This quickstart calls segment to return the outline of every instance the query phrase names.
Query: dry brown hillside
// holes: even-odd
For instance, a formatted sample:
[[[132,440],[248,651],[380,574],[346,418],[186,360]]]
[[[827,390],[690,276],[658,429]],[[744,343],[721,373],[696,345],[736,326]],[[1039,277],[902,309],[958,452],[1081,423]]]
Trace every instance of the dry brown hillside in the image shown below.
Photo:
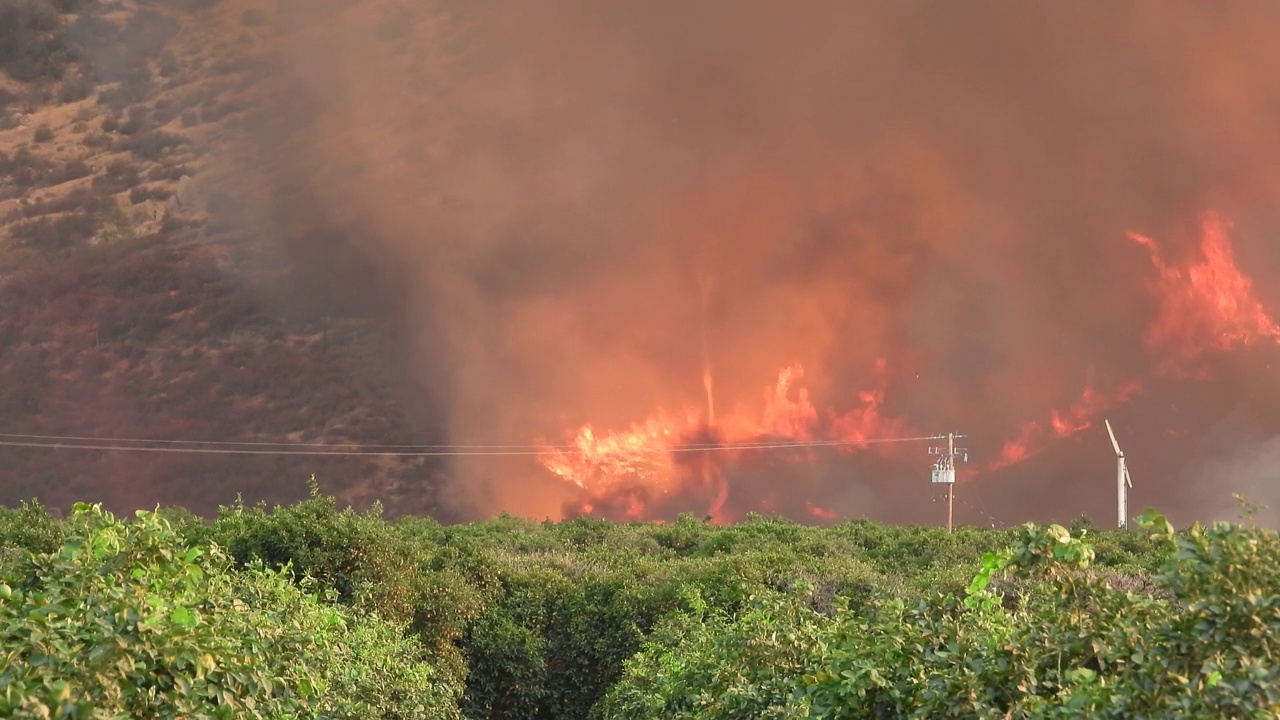
[[[197,0],[168,1],[0,0],[0,429],[6,442],[45,441],[30,436],[269,442],[381,443],[431,442],[431,423],[403,400],[409,388],[385,349],[390,328],[367,319],[362,298],[338,295],[321,270],[334,263],[282,261],[281,242],[291,230],[242,212],[226,182],[231,168],[264,148],[244,142],[244,125],[262,122],[273,17],[291,3]],[[420,458],[279,456],[267,454],[108,451],[0,446],[0,504],[36,496],[55,506],[74,500],[102,500],[121,508],[177,503],[206,513],[242,494],[246,501],[285,501],[305,492],[305,477],[316,472],[324,489],[359,504],[381,497],[392,511],[435,511],[433,468]]]

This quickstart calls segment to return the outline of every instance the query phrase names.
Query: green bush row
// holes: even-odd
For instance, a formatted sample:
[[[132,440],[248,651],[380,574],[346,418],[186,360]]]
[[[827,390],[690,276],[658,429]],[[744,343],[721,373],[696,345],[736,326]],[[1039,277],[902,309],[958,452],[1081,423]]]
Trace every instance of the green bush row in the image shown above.
[[[462,714],[470,718],[595,718],[657,716],[680,709],[696,717],[712,699],[720,708],[754,707],[752,698],[767,698],[766,706],[793,709],[801,671],[815,672],[808,643],[833,648],[834,627],[851,629],[894,608],[960,608],[981,561],[1018,541],[1018,532],[959,528],[953,536],[935,528],[904,528],[859,521],[820,529],[762,516],[722,528],[686,515],[669,524],[616,524],[589,518],[543,523],[508,517],[447,527],[425,518],[382,519],[377,507],[366,514],[339,508],[313,485],[311,500],[269,510],[235,503],[209,522],[179,509],[165,510],[137,522],[166,522],[174,548],[193,548],[228,565],[218,571],[233,583],[285,582],[319,598],[316,613],[332,604],[354,633],[381,647],[411,652],[418,677],[430,679],[412,697],[432,697],[431,712]],[[0,562],[52,554],[79,536],[83,520],[56,521],[38,504],[0,511]],[[1161,566],[1163,547],[1142,533],[1097,533],[1094,555],[1106,578],[1144,578]],[[703,700],[663,695],[677,664],[704,691]],[[365,677],[370,668],[331,657],[312,667],[353,677]],[[1040,598],[1031,580],[1001,579],[993,585],[1021,598]],[[715,690],[717,673],[738,676],[739,690]],[[277,611],[267,602],[254,622],[270,626]],[[772,680],[746,682],[761,663],[772,669]],[[265,656],[256,657],[269,676],[276,671]],[[362,698],[378,703],[385,693]]]
[[[458,689],[423,659],[420,648],[397,625],[377,616],[329,603],[309,582],[297,583],[287,567],[276,571],[255,560],[239,571],[219,548],[191,545],[158,514],[139,511],[135,522],[122,522],[97,506],[79,505],[62,529],[62,545],[51,553],[27,549],[7,553],[0,567],[0,716],[19,718],[180,718],[455,718]],[[47,546],[49,535],[39,531],[25,536],[36,546]]]
[[[1274,718],[1280,710],[1280,668],[1273,662],[1280,637],[1280,540],[1274,532],[1222,523],[1176,535],[1163,519],[1153,514],[1146,519],[1165,557],[1154,579],[1158,596],[1124,591],[1090,570],[1095,550],[1061,527],[1024,527],[1010,552],[988,555],[964,598],[942,597],[912,603],[901,598],[876,602],[856,612],[844,607],[828,617],[806,607],[804,586],[790,594],[764,593],[739,615],[700,612],[671,617],[627,663],[623,677],[593,709],[593,718],[822,718],[1128,718],[1141,717]],[[1004,572],[1025,583],[1013,602],[992,590],[991,580]]]

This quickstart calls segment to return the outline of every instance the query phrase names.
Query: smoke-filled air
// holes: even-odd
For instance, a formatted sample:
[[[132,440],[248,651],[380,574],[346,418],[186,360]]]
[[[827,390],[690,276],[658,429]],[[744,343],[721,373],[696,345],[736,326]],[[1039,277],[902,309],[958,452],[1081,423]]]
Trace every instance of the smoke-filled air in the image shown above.
[[[299,263],[322,267],[334,289],[364,296],[392,322],[417,395],[406,401],[439,427],[438,443],[514,448],[448,459],[446,500],[458,513],[665,520],[685,511],[727,522],[755,512],[815,521],[855,517],[904,522],[941,522],[946,508],[930,478],[932,441],[887,441],[957,432],[969,454],[955,489],[958,521],[977,524],[1115,517],[1115,458],[1102,421],[1109,418],[1128,457],[1133,515],[1154,504],[1180,520],[1234,516],[1233,491],[1259,503],[1280,502],[1280,245],[1280,134],[1280,5],[1273,2],[720,2],[332,2],[282,3],[268,123],[255,128],[234,180],[262,203],[252,213]]]

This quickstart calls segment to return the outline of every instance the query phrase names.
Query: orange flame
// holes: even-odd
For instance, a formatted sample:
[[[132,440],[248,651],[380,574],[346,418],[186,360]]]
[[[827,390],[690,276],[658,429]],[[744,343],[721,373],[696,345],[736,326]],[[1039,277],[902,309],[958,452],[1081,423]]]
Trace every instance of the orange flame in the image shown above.
[[[1103,413],[1125,403],[1142,389],[1142,381],[1133,380],[1121,384],[1106,394],[1098,392],[1091,384],[1086,385],[1081,397],[1066,410],[1051,409],[1047,426],[1039,421],[1028,422],[1020,428],[1016,438],[1006,442],[998,459],[989,465],[987,469],[998,469],[1021,462],[1036,454],[1052,440],[1068,437],[1093,427],[1098,417]]]
[[[1127,236],[1147,249],[1159,276],[1151,285],[1160,302],[1159,313],[1146,330],[1144,342],[1157,357],[1155,372],[1160,375],[1180,377],[1199,376],[1195,363],[1209,352],[1233,349],[1266,340],[1280,343],[1280,326],[1269,316],[1253,292],[1252,280],[1238,269],[1228,233],[1229,226],[1214,211],[1203,214],[1200,247],[1202,259],[1183,268],[1172,267],[1162,257],[1158,244],[1150,238],[1133,232]],[[1052,410],[1047,425],[1052,438],[1041,421],[1024,424],[1015,438],[1005,443],[1000,458],[988,467],[993,470],[1020,462],[1037,453],[1050,439],[1066,437],[1092,427],[1100,414],[1125,402],[1142,388],[1141,380],[1130,380],[1104,396],[1088,385],[1079,401],[1066,411]]]
[[[751,435],[769,435],[798,440],[812,440],[812,428],[817,419],[817,414],[810,402],[807,390],[802,387],[798,389],[798,399],[794,401],[789,397],[793,382],[803,379],[804,371],[800,365],[794,365],[781,371],[778,380],[771,393],[766,394],[763,416],[758,431],[744,433]]]
[[[775,384],[765,390],[759,416],[737,412],[721,417],[716,416],[713,378],[704,333],[703,408],[690,408],[677,415],[662,412],[624,431],[598,434],[591,425],[583,425],[569,446],[546,446],[539,458],[550,471],[585,491],[581,508],[589,512],[606,502],[612,510],[633,518],[644,517],[652,499],[677,490],[697,489],[707,501],[713,518],[720,521],[731,491],[724,470],[726,463],[764,441],[797,441],[805,452],[788,454],[789,459],[811,458],[811,440],[848,442],[844,450],[865,449],[873,439],[914,435],[905,421],[883,415],[885,396],[883,377],[875,388],[859,393],[857,406],[843,414],[828,412],[823,423],[803,385],[804,369],[798,364],[782,369]],[[1148,249],[1158,277],[1149,284],[1159,301],[1159,312],[1147,329],[1143,341],[1155,358],[1154,374],[1183,377],[1197,373],[1196,364],[1206,353],[1237,348],[1262,341],[1280,344],[1280,328],[1255,296],[1251,279],[1237,268],[1227,226],[1215,212],[1203,215],[1199,260],[1177,268],[1165,261],[1155,240],[1132,232],[1127,237]],[[1103,414],[1125,403],[1143,388],[1143,379],[1135,378],[1098,389],[1091,380],[1075,402],[1022,425],[1004,444],[998,459],[973,471],[994,470],[1027,460],[1055,441],[1092,428]],[[834,511],[805,502],[806,511],[816,519],[834,520]],[[887,363],[881,358],[875,367],[882,376]],[[676,462],[682,452],[690,461]]]
[[[806,508],[810,515],[819,520],[831,521],[837,519],[838,515],[834,510],[815,505],[806,501]]]
[[[799,364],[782,369],[775,384],[765,390],[761,413],[756,419],[740,412],[712,420],[710,402],[705,410],[690,406],[679,416],[662,412],[623,431],[598,434],[590,424],[580,427],[569,446],[545,446],[538,458],[549,471],[586,491],[590,497],[627,496],[627,517],[643,517],[644,508],[634,491],[651,498],[696,485],[707,494],[712,519],[720,520],[730,489],[721,469],[721,458],[732,460],[736,454],[751,451],[757,445],[780,441],[802,442],[818,439],[861,443],[886,433],[907,430],[906,423],[882,416],[883,388],[860,393],[861,406],[844,415],[833,415],[826,429],[822,428],[807,389],[799,385],[805,372]],[[704,386],[711,387],[710,370],[704,371]],[[689,455],[691,462],[676,463],[677,455]],[[599,503],[580,504],[581,509],[598,507]],[[882,360],[877,369],[885,369]]]
[[[853,442],[861,442],[881,437],[902,435],[911,432],[908,424],[902,420],[883,416],[880,410],[885,400],[884,380],[883,376],[887,366],[887,361],[881,357],[876,364],[877,373],[880,377],[881,387],[859,393],[861,407],[855,408],[844,414],[831,416],[831,435],[838,439]],[[855,445],[848,449],[856,449]]]
[[[1050,422],[1055,438],[1063,438],[1093,427],[1097,417],[1102,413],[1125,403],[1142,388],[1143,382],[1136,380],[1132,380],[1121,384],[1109,394],[1105,395],[1099,393],[1090,385],[1086,387],[1080,399],[1065,412],[1052,411]]]
[[[1234,253],[1228,234],[1229,226],[1213,211],[1204,214],[1200,247],[1203,260],[1184,269],[1172,267],[1162,259],[1159,248],[1151,238],[1129,232],[1129,238],[1147,248],[1160,278],[1151,285],[1161,302],[1160,314],[1148,329],[1145,338],[1148,347],[1162,355],[1157,371],[1163,374],[1183,376],[1190,373],[1188,366],[1207,352],[1237,348],[1262,340],[1280,343],[1280,327],[1268,314],[1253,292],[1252,280],[1236,267]]]
[[[583,425],[573,439],[572,448],[549,448],[539,455],[544,466],[556,475],[585,489],[607,489],[631,478],[644,482],[658,482],[670,474],[673,468],[671,449],[685,435],[701,423],[694,413],[681,418],[660,414],[627,430],[598,437],[591,425]]]
[[[1018,439],[1006,441],[1003,447],[999,458],[991,464],[990,469],[998,469],[1024,461],[1032,455],[1029,436],[1038,432],[1040,426],[1036,423],[1031,423],[1023,427]]]

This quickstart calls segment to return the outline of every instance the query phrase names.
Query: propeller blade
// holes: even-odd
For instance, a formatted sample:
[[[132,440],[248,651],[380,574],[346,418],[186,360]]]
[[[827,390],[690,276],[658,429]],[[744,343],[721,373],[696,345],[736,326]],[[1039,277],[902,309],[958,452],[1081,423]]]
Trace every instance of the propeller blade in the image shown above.
[[[1108,419],[1104,419],[1105,424],[1112,444],[1115,452],[1117,456],[1121,456],[1122,452]]]
[[[1132,484],[1130,474],[1126,464],[1124,471],[1124,475],[1127,487],[1132,488]]]

